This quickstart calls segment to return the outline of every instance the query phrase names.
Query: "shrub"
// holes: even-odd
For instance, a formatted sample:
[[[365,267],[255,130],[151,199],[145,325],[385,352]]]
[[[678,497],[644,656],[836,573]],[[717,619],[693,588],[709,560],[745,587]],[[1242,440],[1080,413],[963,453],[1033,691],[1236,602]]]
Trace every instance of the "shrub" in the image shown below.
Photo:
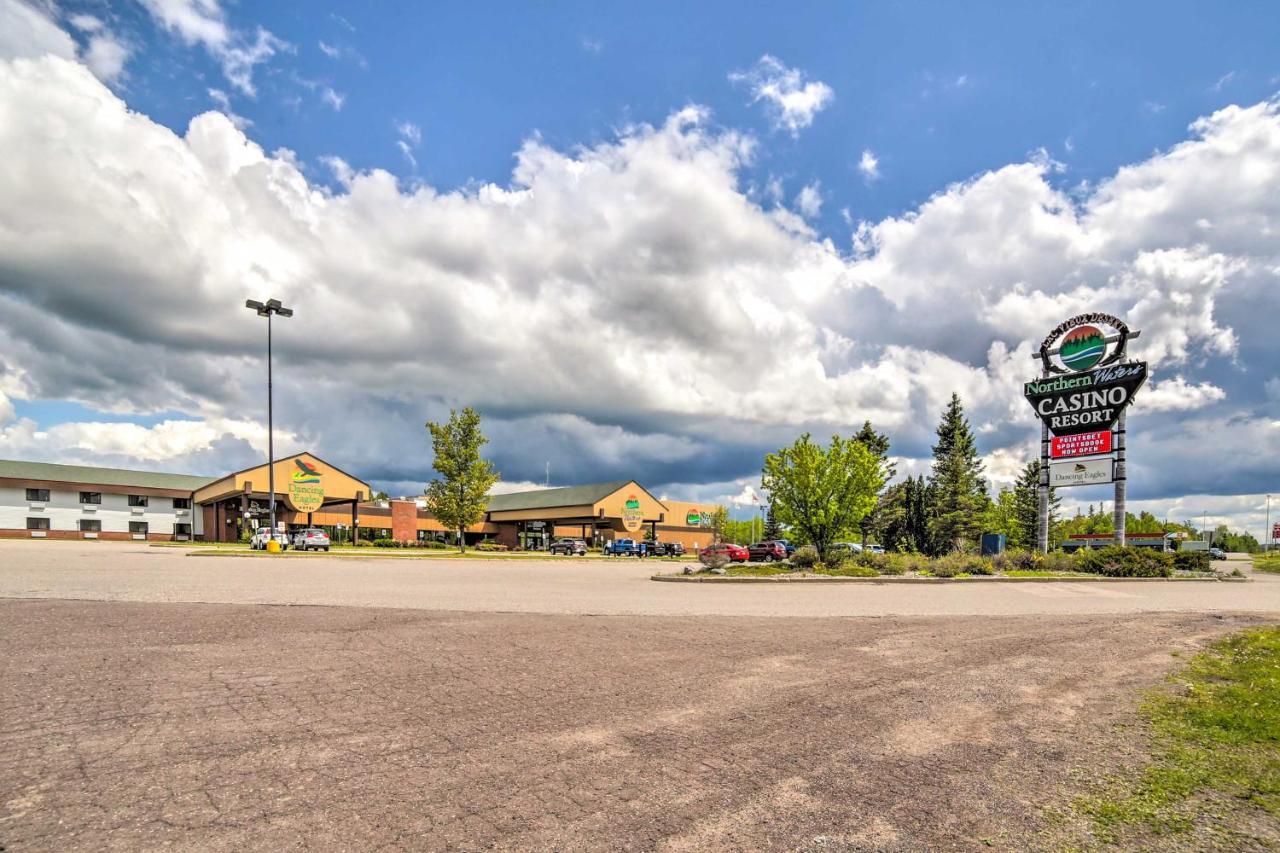
[[[995,571],[992,561],[988,558],[972,554],[962,556],[962,571],[966,572],[972,575],[993,575]]]
[[[880,574],[890,576],[897,576],[914,569],[913,555],[893,554],[880,555],[886,558],[874,567]]]
[[[423,540],[418,544],[427,549],[443,550],[450,547],[443,542],[431,539]]]
[[[482,541],[475,546],[477,551],[492,552],[504,552],[510,550],[508,546],[491,541]]]
[[[1020,549],[1016,549],[997,554],[992,559],[993,568],[998,572],[1017,571],[1031,571],[1043,569],[1044,556],[1036,552]]]
[[[943,578],[952,578],[964,570],[963,565],[964,559],[962,555],[947,555],[928,562],[926,567],[933,576]]]
[[[883,574],[885,569],[891,562],[891,557],[887,554],[881,554],[868,551],[863,551],[852,558],[852,562],[862,567],[871,569],[878,574]]]
[[[800,547],[792,554],[791,559],[792,564],[801,569],[808,569],[814,567],[819,561],[819,556],[817,551],[813,546],[806,545]]]
[[[1078,571],[1110,577],[1170,577],[1174,568],[1172,555],[1152,550],[1133,547],[1110,546],[1105,548],[1085,551],[1077,557],[1076,566]]]
[[[1173,554],[1173,564],[1175,569],[1183,571],[1206,572],[1211,571],[1211,559],[1207,551],[1178,551]]]
[[[1077,556],[1058,551],[1041,556],[1039,565],[1042,570],[1053,572],[1079,572]]]

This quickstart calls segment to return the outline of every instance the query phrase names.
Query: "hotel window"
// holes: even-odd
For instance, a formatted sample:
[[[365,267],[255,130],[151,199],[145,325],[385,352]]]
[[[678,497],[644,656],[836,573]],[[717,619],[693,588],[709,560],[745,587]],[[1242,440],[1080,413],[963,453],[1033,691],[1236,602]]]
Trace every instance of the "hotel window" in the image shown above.
[[[144,495],[128,495],[128,505],[131,507],[149,507],[148,496]]]
[[[190,509],[190,498],[173,498],[173,509]]]
[[[80,492],[80,504],[96,504],[100,505],[102,502],[102,494],[97,492]]]
[[[95,519],[81,519],[79,522],[79,530],[82,532],[91,532],[96,533],[101,532],[101,520]]]
[[[30,502],[48,502],[50,498],[50,493],[48,489],[30,488],[26,488],[26,500]]]
[[[50,529],[50,522],[48,518],[38,517],[28,517],[26,520],[26,529],[31,530],[42,530],[46,531]]]
[[[148,522],[131,522],[129,524],[129,532],[132,534],[148,534]]]

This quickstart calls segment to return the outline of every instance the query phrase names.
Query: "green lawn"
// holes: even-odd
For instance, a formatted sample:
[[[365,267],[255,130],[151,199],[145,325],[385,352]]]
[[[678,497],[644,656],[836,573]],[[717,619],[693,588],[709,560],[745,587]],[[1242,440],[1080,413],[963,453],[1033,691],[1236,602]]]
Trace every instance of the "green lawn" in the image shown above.
[[[1181,837],[1181,843],[1195,845],[1210,839],[1225,849],[1268,845],[1276,840],[1257,839],[1249,830],[1250,825],[1275,826],[1280,817],[1280,625],[1246,631],[1216,645],[1170,679],[1170,684],[1150,697],[1140,711],[1152,730],[1154,761],[1132,777],[1112,780],[1099,792],[1076,800],[1074,810],[1091,821],[1096,838],[1104,843],[1127,841],[1142,846],[1159,837]]]
[[[1253,562],[1254,569],[1265,572],[1280,574],[1280,553],[1272,553],[1264,556],[1260,555],[1254,557]]]

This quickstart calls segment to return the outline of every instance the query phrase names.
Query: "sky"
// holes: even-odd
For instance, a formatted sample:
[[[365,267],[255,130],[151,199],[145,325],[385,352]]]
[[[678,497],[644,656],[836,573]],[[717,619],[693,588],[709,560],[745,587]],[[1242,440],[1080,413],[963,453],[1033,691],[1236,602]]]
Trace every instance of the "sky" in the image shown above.
[[[297,313],[275,325],[277,451],[308,449],[394,494],[419,494],[432,473],[426,422],[467,404],[479,408],[507,489],[552,484],[635,478],[661,496],[753,507],[763,455],[805,432],[850,434],[867,418],[889,435],[901,474],[926,473],[934,427],[951,392],[962,395],[993,487],[1005,487],[1037,452],[1038,427],[1020,385],[1035,375],[1032,349],[1057,322],[1083,311],[1110,311],[1143,331],[1130,350],[1153,370],[1129,417],[1129,503],[1172,520],[1203,519],[1263,534],[1267,492],[1280,493],[1280,100],[1280,11],[1271,3],[1052,3],[632,4],[230,4],[215,0],[59,3],[0,0],[0,456],[221,475],[265,456],[264,328],[243,300],[279,297]],[[1097,487],[1063,491],[1068,513],[1111,496]]]

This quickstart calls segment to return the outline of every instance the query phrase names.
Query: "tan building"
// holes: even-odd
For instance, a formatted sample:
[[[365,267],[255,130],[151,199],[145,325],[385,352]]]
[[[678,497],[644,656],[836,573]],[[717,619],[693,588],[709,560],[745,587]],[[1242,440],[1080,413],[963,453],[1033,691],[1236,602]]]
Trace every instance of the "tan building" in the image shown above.
[[[239,541],[269,521],[269,467],[265,464],[215,478],[45,463],[0,461],[0,537]],[[583,538],[593,545],[625,537],[677,542],[692,550],[710,543],[712,536],[704,521],[711,505],[660,500],[633,479],[492,495],[484,519],[464,532],[469,545],[488,539],[512,548],[541,549],[557,537]],[[371,502],[371,485],[309,453],[299,453],[274,462],[277,521],[290,530],[308,526],[325,527],[335,542],[386,539],[410,542],[453,541],[454,535],[426,511],[422,498]]]

